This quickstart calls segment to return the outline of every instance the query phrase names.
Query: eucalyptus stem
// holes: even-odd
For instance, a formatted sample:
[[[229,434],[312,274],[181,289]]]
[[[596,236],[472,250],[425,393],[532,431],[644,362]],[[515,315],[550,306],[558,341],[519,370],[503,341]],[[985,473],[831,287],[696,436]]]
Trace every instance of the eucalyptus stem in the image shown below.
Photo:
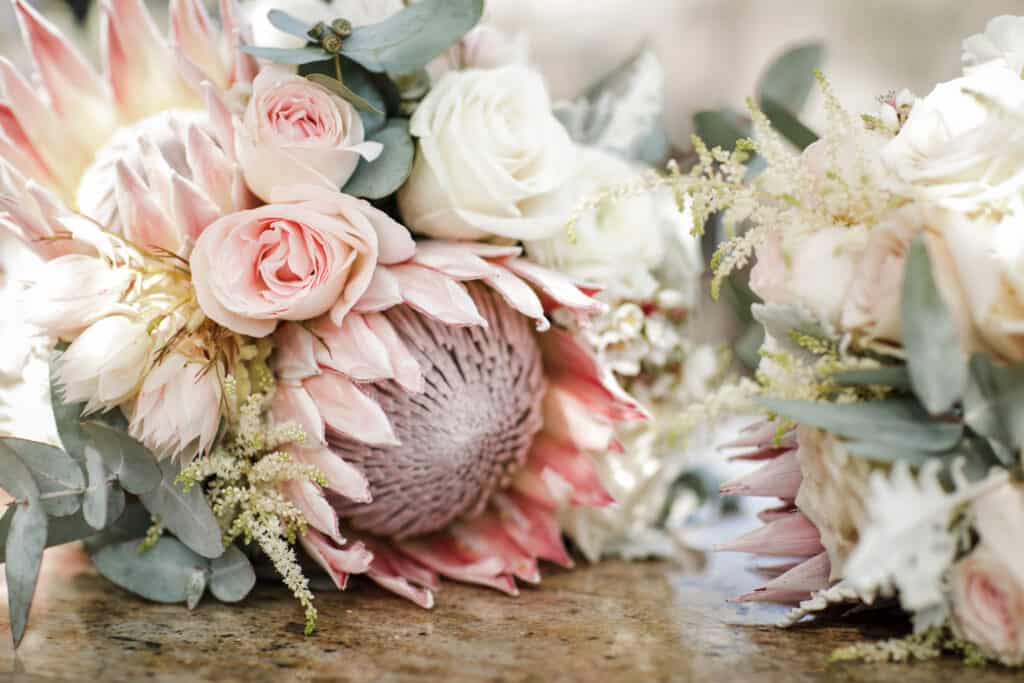
[[[52,500],[65,497],[82,495],[89,492],[96,490],[97,486],[83,487],[50,492],[42,494],[37,498],[41,501]],[[7,503],[7,507],[18,505],[25,505],[31,502],[27,499],[16,499]],[[119,481],[115,475],[104,481],[104,486]]]

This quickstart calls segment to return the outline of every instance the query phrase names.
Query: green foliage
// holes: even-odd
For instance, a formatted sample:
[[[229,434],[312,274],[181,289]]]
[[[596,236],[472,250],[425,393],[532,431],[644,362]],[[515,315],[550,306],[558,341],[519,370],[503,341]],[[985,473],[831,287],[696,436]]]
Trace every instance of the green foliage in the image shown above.
[[[915,393],[930,413],[939,414],[946,412],[961,399],[967,380],[966,361],[961,351],[955,323],[936,286],[927,252],[919,237],[911,246],[906,257],[901,303],[904,342],[911,381]]]
[[[752,132],[750,118],[730,107],[726,107],[718,110],[709,110],[701,111],[694,115],[694,127],[697,135],[711,148],[718,147],[727,150],[733,150],[739,140],[749,138]]]
[[[190,549],[205,558],[216,558],[223,554],[224,548],[221,529],[200,486],[187,490],[176,481],[182,469],[169,459],[159,463],[162,477],[158,486],[152,491],[139,495],[140,499],[147,510]]]
[[[804,149],[819,138],[816,134],[799,121],[798,116],[805,106],[815,83],[815,76],[824,59],[824,49],[820,44],[812,43],[795,47],[785,52],[767,68],[760,79],[757,94],[758,104],[776,130],[799,149]]]
[[[124,432],[97,422],[85,422],[81,426],[108,469],[127,492],[137,495],[146,493],[155,489],[160,483],[162,474],[151,452],[141,443]]]
[[[29,469],[41,494],[52,494],[62,491],[84,489],[85,481],[80,466],[63,450],[50,445],[11,437],[0,440],[0,452],[5,450],[13,452],[16,458]],[[62,496],[43,499],[41,503],[47,515],[61,517],[75,514],[80,509],[81,501],[78,496]]]
[[[415,145],[409,133],[409,119],[393,118],[382,128],[369,136],[368,140],[379,142],[383,145],[383,151],[377,159],[371,162],[362,158],[354,173],[343,189],[346,194],[369,199],[381,199],[394,193],[404,184],[411,172],[415,156]]]

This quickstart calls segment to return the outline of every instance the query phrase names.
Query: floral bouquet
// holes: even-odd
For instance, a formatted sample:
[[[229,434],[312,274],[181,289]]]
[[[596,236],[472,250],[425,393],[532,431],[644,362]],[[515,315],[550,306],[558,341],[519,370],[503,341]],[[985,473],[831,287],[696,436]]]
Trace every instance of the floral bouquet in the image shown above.
[[[355,574],[428,608],[443,577],[517,594],[517,582],[538,583],[541,559],[570,568],[563,528],[595,559],[628,530],[658,521],[648,512],[596,518],[573,510],[610,507],[614,494],[667,485],[649,460],[627,461],[628,426],[650,415],[617,381],[626,376],[653,398],[685,383],[676,335],[693,305],[702,269],[685,199],[670,192],[630,200],[637,222],[601,197],[604,186],[642,177],[643,167],[669,155],[659,127],[661,72],[648,54],[556,113],[541,76],[526,64],[521,43],[482,23],[483,0],[422,0],[409,6],[383,2],[316,22],[271,9],[266,21],[291,43],[254,45],[247,19],[231,0],[221,2],[219,25],[197,0],[171,2],[169,42],[160,35],[140,0],[115,0],[102,6],[106,76],[102,77],[24,0],[14,5],[39,77],[38,89],[1,59],[0,222],[42,259],[25,294],[25,317],[57,348],[51,360],[52,404],[62,448],[16,438],[0,438],[0,487],[14,499],[0,521],[14,640],[23,637],[44,548],[84,538],[96,569],[115,584],[153,601],[196,605],[207,591],[223,602],[241,601],[253,587],[258,563],[271,565],[304,609],[309,631],[317,616],[306,570],[318,564],[341,590]],[[591,456],[617,458],[602,469]]]
[[[1024,488],[1020,483],[1024,390],[1021,246],[1024,235],[1024,137],[1024,18],[1001,17],[964,43],[964,75],[940,85],[922,99],[905,91],[884,96],[875,112],[857,118],[845,112],[821,77],[829,123],[825,135],[798,154],[770,126],[759,108],[752,107],[757,143],[742,142],[734,152],[708,151],[693,188],[709,211],[723,210],[738,236],[724,244],[714,260],[718,284],[753,260],[749,284],[762,301],[753,310],[766,332],[756,381],[739,387],[767,416],[725,447],[761,467],[722,486],[723,493],[782,499],[759,515],[766,526],[723,545],[720,549],[799,560],[773,569],[775,577],[738,600],[800,603],[787,625],[815,612],[840,612],[895,604],[912,618],[915,634],[904,639],[848,648],[836,657],[901,660],[957,652],[974,661],[1024,662],[1024,562],[1014,539],[1024,522]],[[766,163],[764,172],[748,183],[744,163],[753,151]]]

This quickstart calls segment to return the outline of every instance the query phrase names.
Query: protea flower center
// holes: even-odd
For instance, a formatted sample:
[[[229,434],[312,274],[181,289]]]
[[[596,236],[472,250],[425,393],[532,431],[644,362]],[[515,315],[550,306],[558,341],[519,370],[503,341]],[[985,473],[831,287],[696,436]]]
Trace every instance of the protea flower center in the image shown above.
[[[345,459],[361,468],[369,481],[374,502],[355,505],[341,498],[334,500],[340,514],[355,527],[382,536],[404,538],[439,531],[458,518],[480,514],[494,491],[510,483],[512,476],[526,460],[534,437],[542,426],[541,401],[546,388],[541,355],[529,320],[511,308],[497,295],[480,285],[471,285],[470,292],[489,328],[447,326],[426,318],[409,307],[394,307],[387,315],[424,370],[425,391],[412,394],[390,381],[371,385],[366,389],[388,414],[401,446],[376,448],[349,439],[332,440],[331,446]]]

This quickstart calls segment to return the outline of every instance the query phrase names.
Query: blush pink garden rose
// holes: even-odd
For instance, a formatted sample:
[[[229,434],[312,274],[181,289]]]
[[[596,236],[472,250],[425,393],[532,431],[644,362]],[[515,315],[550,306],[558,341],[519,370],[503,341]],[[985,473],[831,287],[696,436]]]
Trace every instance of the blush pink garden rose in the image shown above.
[[[954,625],[960,635],[1008,665],[1024,664],[1024,554],[1019,541],[1019,527],[1024,515],[1024,493],[1018,485],[1006,484],[975,501],[972,508],[980,541],[973,551],[954,566],[951,577]]]
[[[253,82],[253,93],[236,136],[237,155],[247,184],[256,195],[268,203],[275,187],[295,185],[314,185],[339,190],[352,175],[361,157],[373,161],[383,151],[380,143],[364,140],[365,133],[362,121],[354,107],[324,87],[284,69],[271,67],[263,70]]]
[[[328,313],[337,325],[370,285],[377,263],[393,264],[411,258],[416,248],[407,230],[384,213],[362,200],[320,187],[304,186],[280,189],[273,196],[278,203],[225,216],[207,228],[196,244],[190,263],[195,290],[200,307],[209,318],[234,332],[258,338],[271,334],[280,320],[303,321]]]

